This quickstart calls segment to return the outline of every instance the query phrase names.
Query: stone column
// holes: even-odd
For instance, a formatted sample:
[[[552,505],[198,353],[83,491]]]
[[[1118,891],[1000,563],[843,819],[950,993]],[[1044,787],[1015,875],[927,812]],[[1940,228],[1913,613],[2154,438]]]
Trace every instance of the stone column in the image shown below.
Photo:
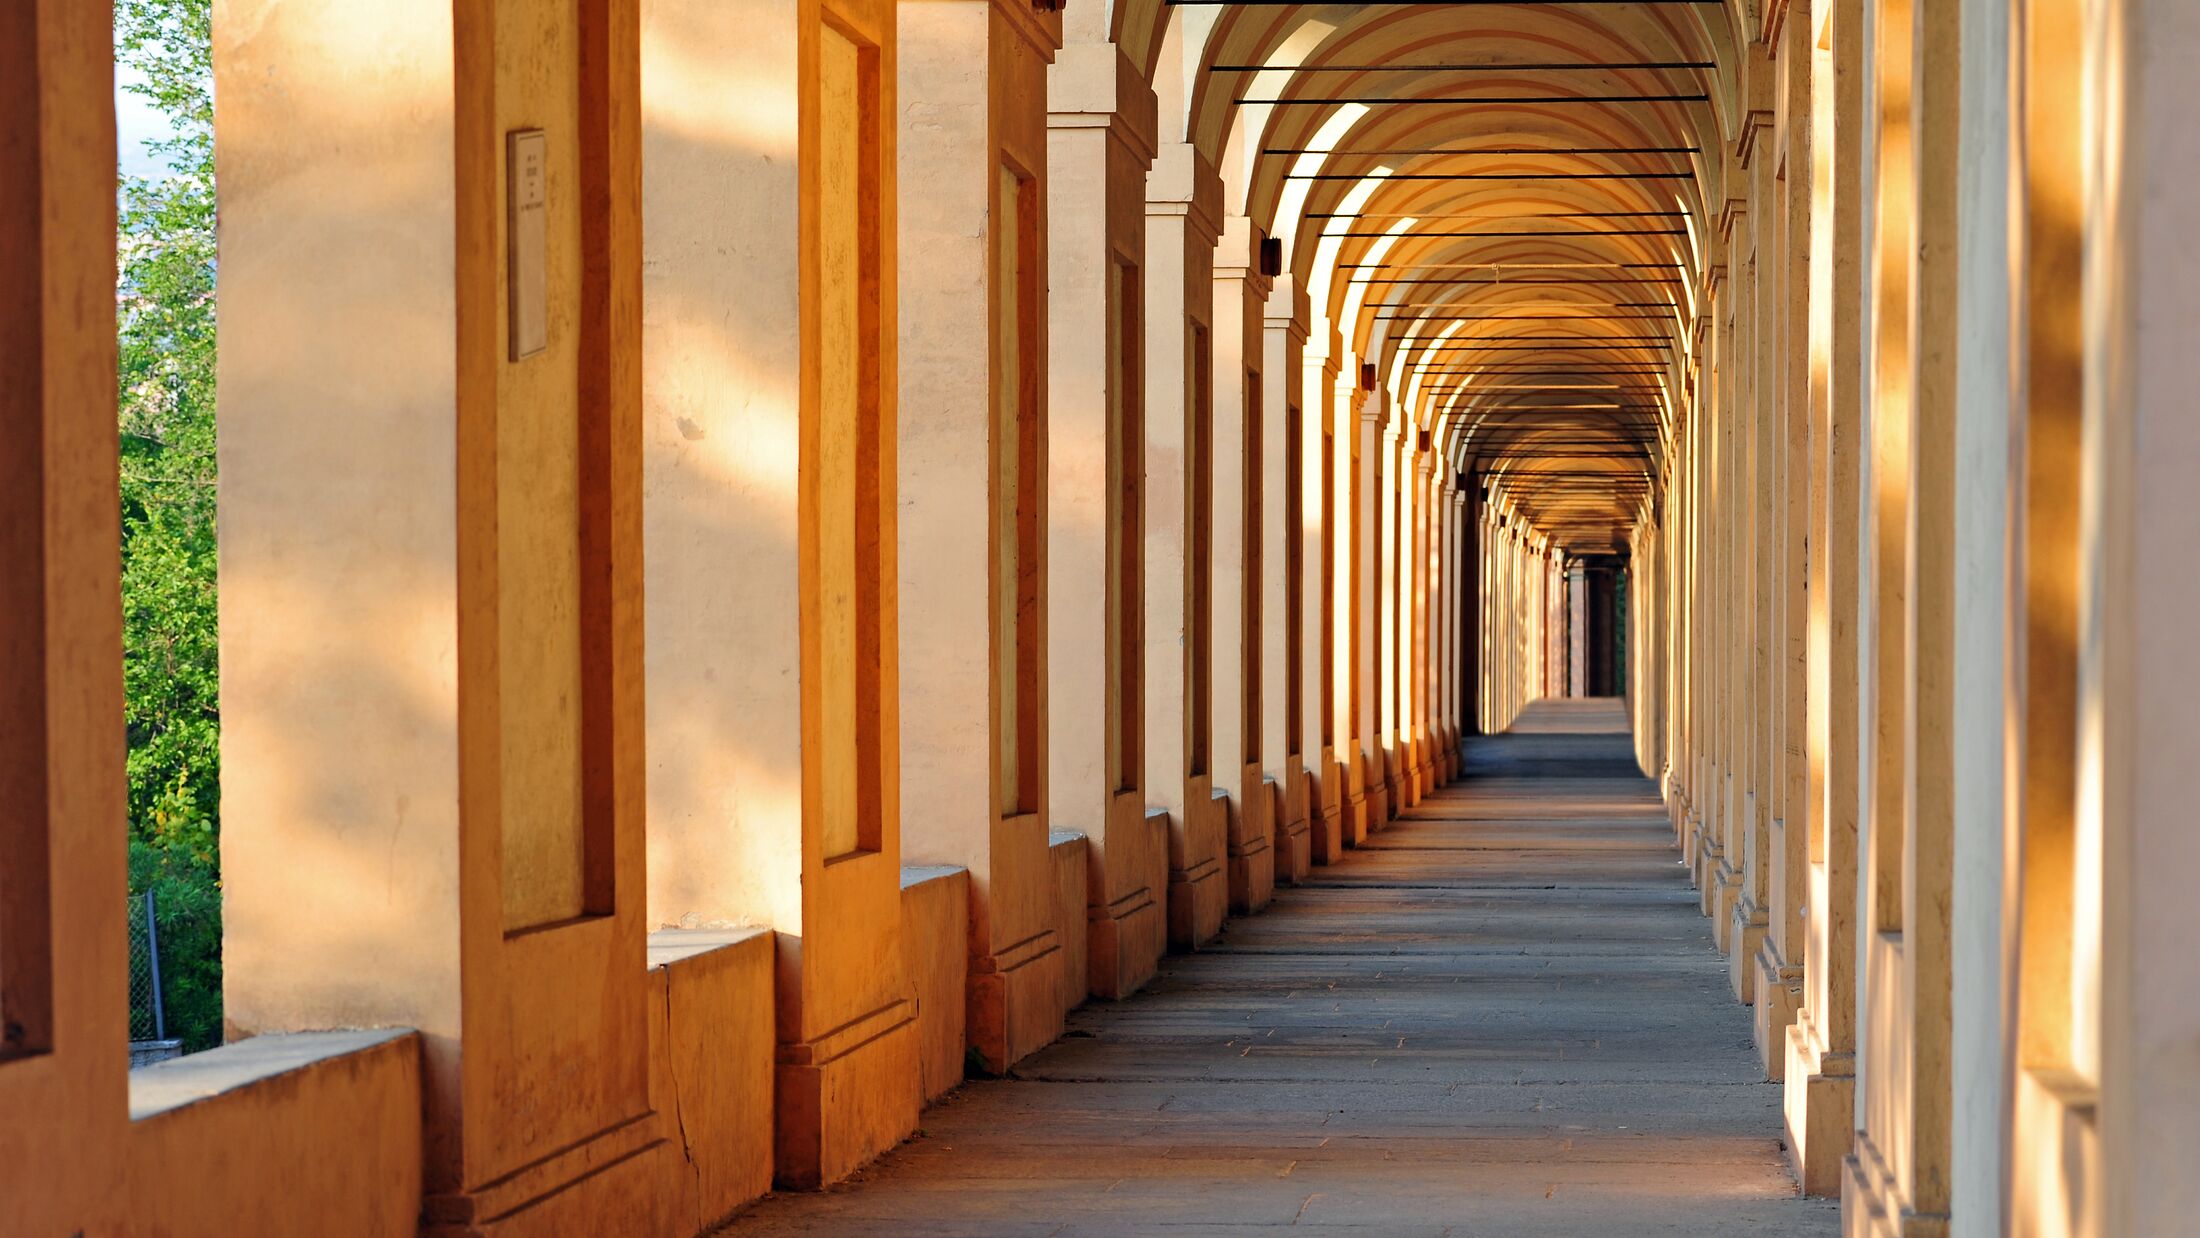
[[[1569,651],[1568,678],[1565,694],[1570,697],[1588,696],[1589,651],[1587,642],[1589,625],[1587,568],[1577,563],[1567,573],[1568,603],[1568,643]]]
[[[1385,412],[1384,392],[1378,387],[1359,402],[1358,454],[1354,462],[1356,487],[1353,499],[1354,568],[1354,665],[1357,753],[1364,803],[1351,840],[1355,845],[1388,823],[1392,801],[1386,778],[1386,745],[1382,729],[1384,684],[1382,672],[1382,599],[1383,567],[1381,529],[1387,474],[1383,464]]]
[[[1428,512],[1432,479],[1427,431],[1415,431],[1410,470],[1400,477],[1411,483],[1406,493],[1406,569],[1402,573],[1407,594],[1400,612],[1406,626],[1406,655],[1398,668],[1407,680],[1402,693],[1406,707],[1406,801],[1417,806],[1428,792],[1428,593],[1432,579],[1428,570]]]
[[[1460,629],[1459,728],[1462,736],[1483,734],[1487,658],[1486,645],[1487,616],[1484,596],[1489,585],[1488,564],[1489,542],[1482,491],[1486,481],[1470,460],[1460,475],[1462,479],[1458,516],[1462,578],[1458,589]],[[1455,750],[1455,775],[1464,756]]]
[[[0,256],[0,485],[0,798],[0,1004],[0,1158],[11,1186],[0,1202],[0,1230],[30,1234],[121,1232],[128,1160],[128,952],[122,901],[127,864],[117,474],[115,267],[115,132],[111,9],[63,0],[32,0],[0,12]]]
[[[1203,460],[1212,449],[1212,262],[1221,224],[1221,179],[1190,143],[1162,143],[1147,187],[1146,579],[1147,803],[1170,814],[1169,937],[1172,948],[1189,949],[1210,940],[1221,925],[1226,904],[1225,823],[1212,801],[1211,700],[1207,650],[1211,631],[1205,549],[1212,513]]]
[[[1348,620],[1340,599],[1341,582],[1348,580],[1348,558],[1340,554],[1345,507],[1339,498],[1343,462],[1349,458],[1349,440],[1339,434],[1337,364],[1333,350],[1334,332],[1325,329],[1321,336],[1309,338],[1305,360],[1305,455],[1302,478],[1307,527],[1303,539],[1306,569],[1302,594],[1305,620],[1304,733],[1301,752],[1312,761],[1308,809],[1312,863],[1334,864],[1343,854],[1346,833],[1348,705],[1350,693],[1340,687],[1340,677],[1347,672]]]
[[[1813,323],[1814,348],[1846,364],[1830,364],[1811,408],[1812,509],[1810,538],[1826,552],[1810,556],[1811,642],[1806,726],[1812,767],[1808,809],[1810,906],[1802,948],[1804,1002],[1788,1034],[1784,1108],[1790,1159],[1806,1194],[1836,1194],[1856,1126],[1856,929],[1861,758],[1859,691],[1864,669],[1859,629],[1862,577],[1862,307],[1865,293],[1862,119],[1865,53],[1862,0],[1837,0],[1832,15],[1832,115],[1817,137],[1830,140],[1831,222],[1819,252],[1825,258],[1828,311]]]
[[[899,587],[905,852],[912,863],[962,865],[972,874],[966,1034],[988,1069],[1000,1072],[1060,1034],[1062,966],[1047,815],[1046,532],[1046,75],[1060,36],[1060,15],[1016,0],[899,0],[899,165],[923,191],[905,196],[900,206]]]
[[[1768,109],[1743,126],[1738,163],[1749,178],[1751,208],[1735,227],[1747,257],[1738,318],[1746,325],[1738,362],[1747,376],[1738,429],[1743,441],[1743,489],[1738,493],[1742,634],[1736,702],[1739,724],[1738,772],[1742,780],[1735,903],[1727,939],[1730,984],[1737,998],[1748,1005],[1756,1002],[1756,960],[1768,923],[1769,826],[1776,800],[1772,730],[1775,660],[1772,655],[1777,508],[1773,486],[1780,397],[1776,373],[1778,241],[1774,230],[1781,213],[1775,201],[1773,117]],[[1752,97],[1769,104],[1772,94],[1755,80],[1770,75],[1770,65],[1751,56]]]
[[[1088,839],[1089,992],[1108,998],[1125,997],[1151,978],[1167,941],[1167,827],[1147,814],[1145,790],[1144,385],[1145,178],[1155,153],[1155,100],[1138,67],[1109,42],[1103,30],[1075,30],[1048,73],[1048,331],[1048,800],[1051,828],[1081,830]],[[1078,24],[1105,11],[1090,5],[1068,9],[1064,21]]]
[[[375,7],[234,1],[213,26],[222,124],[221,510],[225,1014],[231,1036],[348,1026],[414,1026],[421,1034],[427,1232],[571,1231],[609,1213],[653,1216],[660,1158],[680,1155],[650,1107],[645,959],[638,27],[631,2],[481,9],[399,0]],[[540,263],[507,262],[507,220],[540,211]]]
[[[1402,671],[1404,634],[1402,610],[1406,589],[1406,554],[1402,543],[1405,498],[1410,486],[1406,421],[1411,410],[1391,408],[1377,439],[1380,456],[1376,479],[1371,612],[1376,625],[1375,656],[1376,714],[1372,756],[1387,810],[1375,820],[1384,823],[1408,806],[1402,762],[1406,760]]]
[[[1333,739],[1340,776],[1341,838],[1344,847],[1358,846],[1368,835],[1366,736],[1373,729],[1365,701],[1370,685],[1366,670],[1367,627],[1362,604],[1366,558],[1363,541],[1366,524],[1362,501],[1366,488],[1363,470],[1368,463],[1362,415],[1370,394],[1361,387],[1357,374],[1347,370],[1335,393],[1333,408],[1334,465],[1330,531],[1334,573],[1331,601],[1336,728]]]
[[[1268,517],[1261,465],[1266,446],[1265,308],[1270,282],[1258,268],[1259,232],[1248,218],[1230,216],[1215,252],[1213,271],[1213,366],[1210,553],[1206,564],[1212,621],[1208,642],[1213,703],[1211,722],[1215,806],[1225,814],[1229,908],[1234,915],[1262,910],[1272,897],[1275,878],[1272,818],[1261,754],[1262,688],[1261,580],[1277,566],[1264,561],[1261,526]]]
[[[1431,499],[1432,553],[1432,591],[1430,605],[1431,668],[1428,680],[1432,787],[1444,785],[1452,778],[1451,752],[1456,743],[1454,680],[1458,663],[1456,595],[1460,578],[1457,536],[1458,510],[1455,474],[1441,449],[1434,464],[1437,472]]]
[[[765,923],[779,934],[777,1179],[796,1187],[834,1180],[904,1137],[916,1124],[915,1029],[900,952],[895,582],[895,12],[891,0],[837,0],[818,9],[782,0],[736,12],[705,0],[651,0],[644,19],[642,361],[649,756],[649,924],[682,929]],[[788,101],[779,127],[758,125],[759,92]]]
[[[1784,166],[1798,170],[1779,180],[1779,293],[1775,306],[1780,342],[1775,358],[1779,405],[1775,428],[1773,503],[1778,539],[1768,556],[1776,575],[1770,592],[1775,616],[1767,634],[1776,654],[1771,673],[1778,706],[1767,737],[1775,762],[1776,806],[1768,827],[1767,930],[1756,956],[1755,1038],[1768,1078],[1780,1081],[1787,1061],[1787,1033],[1801,1000],[1803,981],[1801,951],[1806,893],[1805,714],[1807,520],[1813,481],[1809,467],[1812,353],[1810,338],[1811,213],[1815,179],[1810,111],[1813,94],[1814,31],[1808,21],[1788,23],[1782,34]]]
[[[1310,306],[1304,289],[1288,274],[1278,276],[1265,304],[1263,318],[1265,424],[1261,464],[1265,501],[1261,533],[1265,570],[1261,579],[1262,703],[1262,762],[1275,804],[1276,879],[1295,883],[1307,877],[1313,854],[1312,818],[1320,812],[1309,761],[1318,762],[1321,747],[1310,743],[1310,718],[1318,712],[1319,608],[1308,608],[1310,574],[1318,590],[1320,567],[1318,538],[1319,500],[1307,481],[1308,461],[1320,462],[1319,407],[1309,414],[1303,386]]]

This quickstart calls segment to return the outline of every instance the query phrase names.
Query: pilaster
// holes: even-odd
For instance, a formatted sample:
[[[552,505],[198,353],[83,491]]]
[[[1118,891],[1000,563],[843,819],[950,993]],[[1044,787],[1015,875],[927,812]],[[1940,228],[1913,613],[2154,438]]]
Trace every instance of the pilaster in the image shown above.
[[[1213,259],[1222,221],[1220,177],[1190,143],[1162,143],[1147,185],[1146,320],[1146,792],[1149,804],[1169,813],[1169,938],[1172,948],[1190,949],[1209,940],[1221,927],[1227,898],[1225,817],[1213,802],[1212,700],[1208,653],[1212,629],[1206,566],[1212,510],[1204,459],[1216,448],[1213,431]]]
[[[115,300],[116,150],[111,9],[64,0],[31,0],[0,21],[0,351],[0,540],[0,791],[10,809],[0,821],[0,1113],[0,1156],[11,1188],[0,1194],[0,1231],[42,1234],[121,1232],[128,1162],[128,943],[122,911],[127,866],[120,582]]]
[[[785,0],[735,14],[708,1],[651,6],[644,68],[642,366],[649,757],[649,924],[687,928],[768,924],[777,935],[778,1179],[789,1186],[830,1182],[896,1142],[916,1124],[915,1029],[898,943],[901,834],[896,733],[895,494],[895,13],[891,0],[853,0],[808,9]],[[757,144],[749,99],[758,88],[783,92],[811,122]],[[862,56],[876,57],[875,95],[844,93]],[[856,301],[865,286],[881,289],[881,312],[864,318]],[[823,229],[846,228],[849,248],[827,252]]]
[[[330,1027],[416,1027],[421,1035],[423,1231],[439,1235],[574,1230],[609,1212],[654,1218],[662,1158],[678,1155],[650,1102],[645,936],[639,30],[632,3],[482,11],[408,3],[388,7],[231,5],[215,28],[218,95],[223,99],[221,512],[225,1015],[231,1037]],[[507,270],[507,219],[527,202],[528,185],[507,157],[512,134],[537,132],[544,236],[533,316]]]
[[[1048,65],[1061,42],[1060,15],[1019,0],[903,0],[899,5],[900,164],[925,191],[905,196],[900,209],[899,586],[903,715],[922,723],[901,729],[905,852],[912,863],[962,865],[971,873],[966,1036],[988,1070],[1002,1071],[1060,1034],[1063,951],[1049,833],[1047,653]]]
[[[1319,409],[1307,415],[1304,356],[1311,305],[1297,279],[1286,273],[1277,276],[1263,306],[1262,333],[1265,372],[1261,473],[1265,510],[1260,532],[1264,570],[1260,584],[1262,766],[1271,790],[1277,881],[1296,882],[1306,878],[1313,858],[1312,817],[1319,812],[1312,764],[1319,762],[1320,745],[1308,745],[1310,716],[1319,712],[1319,606],[1306,606],[1320,576],[1318,530],[1309,532],[1308,461],[1320,462]]]
[[[1145,178],[1154,156],[1155,98],[1136,66],[1111,43],[1075,43],[1058,53],[1048,73],[1048,591],[1049,814],[1051,828],[1083,831],[1088,845],[1087,953],[1090,993],[1114,999],[1129,995],[1153,975],[1167,938],[1167,836],[1147,815],[1145,790],[1144,356]]]
[[[1212,623],[1208,642],[1213,698],[1211,721],[1215,805],[1226,816],[1227,874],[1230,912],[1241,915],[1263,909],[1271,899],[1275,882],[1273,807],[1263,765],[1263,665],[1267,651],[1262,631],[1262,580],[1282,565],[1265,562],[1263,526],[1270,516],[1262,466],[1268,438],[1264,331],[1270,280],[1259,268],[1260,233],[1249,218],[1232,214],[1214,251],[1213,290],[1212,450],[1207,455],[1211,502],[1209,555],[1206,564]]]

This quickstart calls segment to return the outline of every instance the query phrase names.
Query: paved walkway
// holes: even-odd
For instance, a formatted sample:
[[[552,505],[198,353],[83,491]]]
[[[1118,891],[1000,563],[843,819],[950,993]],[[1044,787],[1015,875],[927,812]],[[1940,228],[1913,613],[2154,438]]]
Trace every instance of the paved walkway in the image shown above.
[[[1279,1227],[1374,1235],[1835,1234],[1832,1204],[1797,1198],[1781,1154],[1778,1087],[1758,1082],[1746,1009],[1734,1002],[1650,783],[1635,772],[1616,703],[1543,702],[1509,735],[1469,744],[1469,779],[1443,791],[1258,916],[1231,920],[1215,949],[1164,960],[1161,976],[1136,998],[1074,1012],[1068,1035],[1002,1080],[970,1084],[924,1115],[924,1132],[843,1187],[819,1195],[769,1197],[734,1224],[731,1233],[1100,1235],[1249,1233]]]

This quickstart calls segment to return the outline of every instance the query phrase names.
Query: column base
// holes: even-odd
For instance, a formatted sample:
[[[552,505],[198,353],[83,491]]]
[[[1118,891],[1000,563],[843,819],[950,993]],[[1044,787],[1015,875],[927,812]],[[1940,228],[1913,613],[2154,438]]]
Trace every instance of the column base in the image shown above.
[[[1826,1052],[1806,1011],[1787,1029],[1783,1111],[1788,1157],[1802,1190],[1805,1195],[1828,1196],[1841,1191],[1842,1165],[1849,1155],[1854,1125],[1854,1056],[1848,1053],[1834,1054]]]
[[[1730,987],[1738,1001],[1745,1005],[1754,1005],[1758,996],[1756,958],[1766,940],[1768,921],[1766,911],[1747,896],[1736,898],[1730,913],[1726,944]]]
[[[1227,906],[1228,886],[1224,862],[1227,848],[1226,827],[1218,817],[1208,777],[1203,774],[1188,779],[1185,812],[1188,820],[1169,822],[1172,837],[1168,878],[1168,940],[1171,950],[1190,951],[1212,939],[1221,927]]]
[[[1755,973],[1754,1038],[1767,1081],[1783,1082],[1788,1057],[1787,1032],[1794,1022],[1802,1000],[1803,982],[1802,967],[1784,964],[1773,939],[1767,936],[1752,959]]]
[[[599,1232],[648,1225],[646,1232],[663,1232],[670,1219],[660,1215],[675,1147],[664,1139],[663,1122],[656,1114],[640,1115],[497,1179],[469,1190],[429,1196],[422,1201],[420,1234],[425,1238],[506,1238],[543,1233]]]
[[[1130,996],[1155,975],[1159,958],[1167,946],[1167,924],[1163,907],[1154,899],[1152,891],[1143,888],[1107,906],[1088,906],[1088,983],[1092,995],[1113,1000]]]
[[[1227,885],[1220,863],[1211,858],[1192,869],[1170,872],[1168,947],[1181,952],[1193,950],[1211,940],[1220,929],[1226,909]]]
[[[1740,896],[1740,872],[1728,863],[1726,857],[1721,855],[1704,890],[1705,912],[1712,920],[1714,946],[1722,955],[1731,953],[1734,908]]]
[[[1325,803],[1320,813],[1310,820],[1310,862],[1314,865],[1326,866],[1338,863],[1344,854],[1347,831],[1345,807],[1341,804]]]
[[[1865,1131],[1857,1132],[1855,1150],[1843,1161],[1841,1190],[1843,1238],[1946,1238],[1949,1221],[1947,1214],[1919,1214],[1904,1204],[1900,1185]]]
[[[1166,906],[1170,825],[1167,812],[1147,810],[1140,790],[1120,791],[1112,798],[1104,850],[1088,870],[1087,935],[1087,988],[1090,995],[1114,1000],[1129,996],[1153,977],[1168,943]],[[1107,890],[1131,887],[1110,900]]]
[[[815,1189],[836,1182],[907,1137],[916,1127],[920,1106],[918,1031],[910,1001],[900,999],[811,1041],[780,1046],[776,1075],[775,1186],[781,1189]]]
[[[1222,794],[1215,795],[1214,810],[1222,815],[1227,827],[1227,871],[1230,914],[1250,914],[1264,909],[1273,898],[1276,876],[1276,858],[1271,831],[1272,812],[1266,793],[1267,784],[1255,765],[1242,772],[1240,785],[1248,789],[1241,804]]]
[[[966,1038],[989,1072],[999,1074],[1060,1036],[1065,1024],[1061,999],[1065,958],[1059,932],[1050,927],[994,954],[971,957],[966,990]]]
[[[1371,812],[1371,829],[1381,829],[1403,809],[1403,773],[1398,750],[1387,746],[1378,750],[1377,761],[1380,777],[1379,781],[1371,779],[1370,797],[1378,802],[1379,807]]]
[[[1276,880],[1280,883],[1296,884],[1305,880],[1309,873],[1312,861],[1312,845],[1309,806],[1313,797],[1311,776],[1302,768],[1297,756],[1286,760],[1284,781],[1280,786],[1271,782],[1268,787],[1270,803],[1275,806],[1276,854]]]
[[[1236,843],[1229,858],[1228,883],[1229,894],[1228,913],[1235,915],[1251,914],[1263,910],[1272,899],[1276,881],[1276,853],[1264,839],[1244,844],[1242,850]]]

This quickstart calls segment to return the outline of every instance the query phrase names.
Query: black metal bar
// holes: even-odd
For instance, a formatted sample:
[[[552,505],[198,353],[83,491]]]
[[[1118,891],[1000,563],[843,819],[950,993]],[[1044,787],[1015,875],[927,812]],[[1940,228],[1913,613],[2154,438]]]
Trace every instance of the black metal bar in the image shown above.
[[[1695,173],[1682,171],[1661,172],[1456,174],[1452,173],[1390,173],[1381,179],[1385,181],[1462,181],[1473,182],[1685,180],[1694,179]],[[1287,173],[1283,179],[1305,181],[1358,181],[1367,178],[1364,173]]]
[[[1470,63],[1337,65],[1283,65],[1219,64],[1207,66],[1209,71],[1218,73],[1279,71],[1293,74],[1359,72],[1448,72],[1706,70],[1716,69],[1716,61],[1692,61],[1577,62]]]
[[[1602,262],[1548,263],[1460,262],[1456,263],[1339,263],[1337,270],[1388,270],[1392,269],[1481,271],[1490,270],[1671,270],[1671,263],[1624,263]],[[1685,282],[1677,276],[1668,280],[1635,280],[1631,278],[1626,282]],[[1499,279],[1487,282],[1503,283],[1508,281]]]
[[[1525,221],[1551,219],[1660,218],[1689,218],[1690,212],[1676,210],[1546,212],[1514,215],[1499,215],[1472,213],[1453,213],[1418,215],[1402,212],[1314,212],[1306,214],[1303,218],[1341,218],[1374,220],[1379,219],[1450,220]]]
[[[1448,276],[1422,276],[1418,277],[1354,277],[1351,282],[1372,285],[1435,285],[1477,287],[1596,286],[1660,284],[1679,284],[1685,282],[1677,277],[1544,278],[1540,279],[1467,279]]]
[[[1669,6],[1723,4],[1725,0],[1374,0],[1375,5],[1422,7],[1477,7],[1511,5],[1533,5],[1539,7],[1557,4],[1592,6],[1627,4],[1643,6]],[[1308,0],[1164,0],[1168,7],[1300,7]]]
[[[1259,153],[1265,157],[1317,153],[1334,156],[1506,155],[1565,154],[1696,155],[1702,153],[1701,146],[1535,147],[1439,148],[1300,148],[1274,147],[1262,148]]]
[[[1385,96],[1342,96],[1295,98],[1234,97],[1232,101],[1242,105],[1285,106],[1332,106],[1348,102],[1365,106],[1406,105],[1494,106],[1514,104],[1538,105],[1625,103],[1709,103],[1708,93],[1693,93],[1604,95],[1590,96],[1506,96],[1500,97],[1432,96],[1398,98]]]
[[[1605,229],[1568,232],[1560,231],[1427,231],[1417,230],[1407,233],[1394,233],[1379,231],[1348,231],[1329,235],[1341,238],[1364,239],[1378,239],[1394,235],[1419,239],[1442,238],[1483,239],[1660,236],[1686,236],[1687,229]]]

